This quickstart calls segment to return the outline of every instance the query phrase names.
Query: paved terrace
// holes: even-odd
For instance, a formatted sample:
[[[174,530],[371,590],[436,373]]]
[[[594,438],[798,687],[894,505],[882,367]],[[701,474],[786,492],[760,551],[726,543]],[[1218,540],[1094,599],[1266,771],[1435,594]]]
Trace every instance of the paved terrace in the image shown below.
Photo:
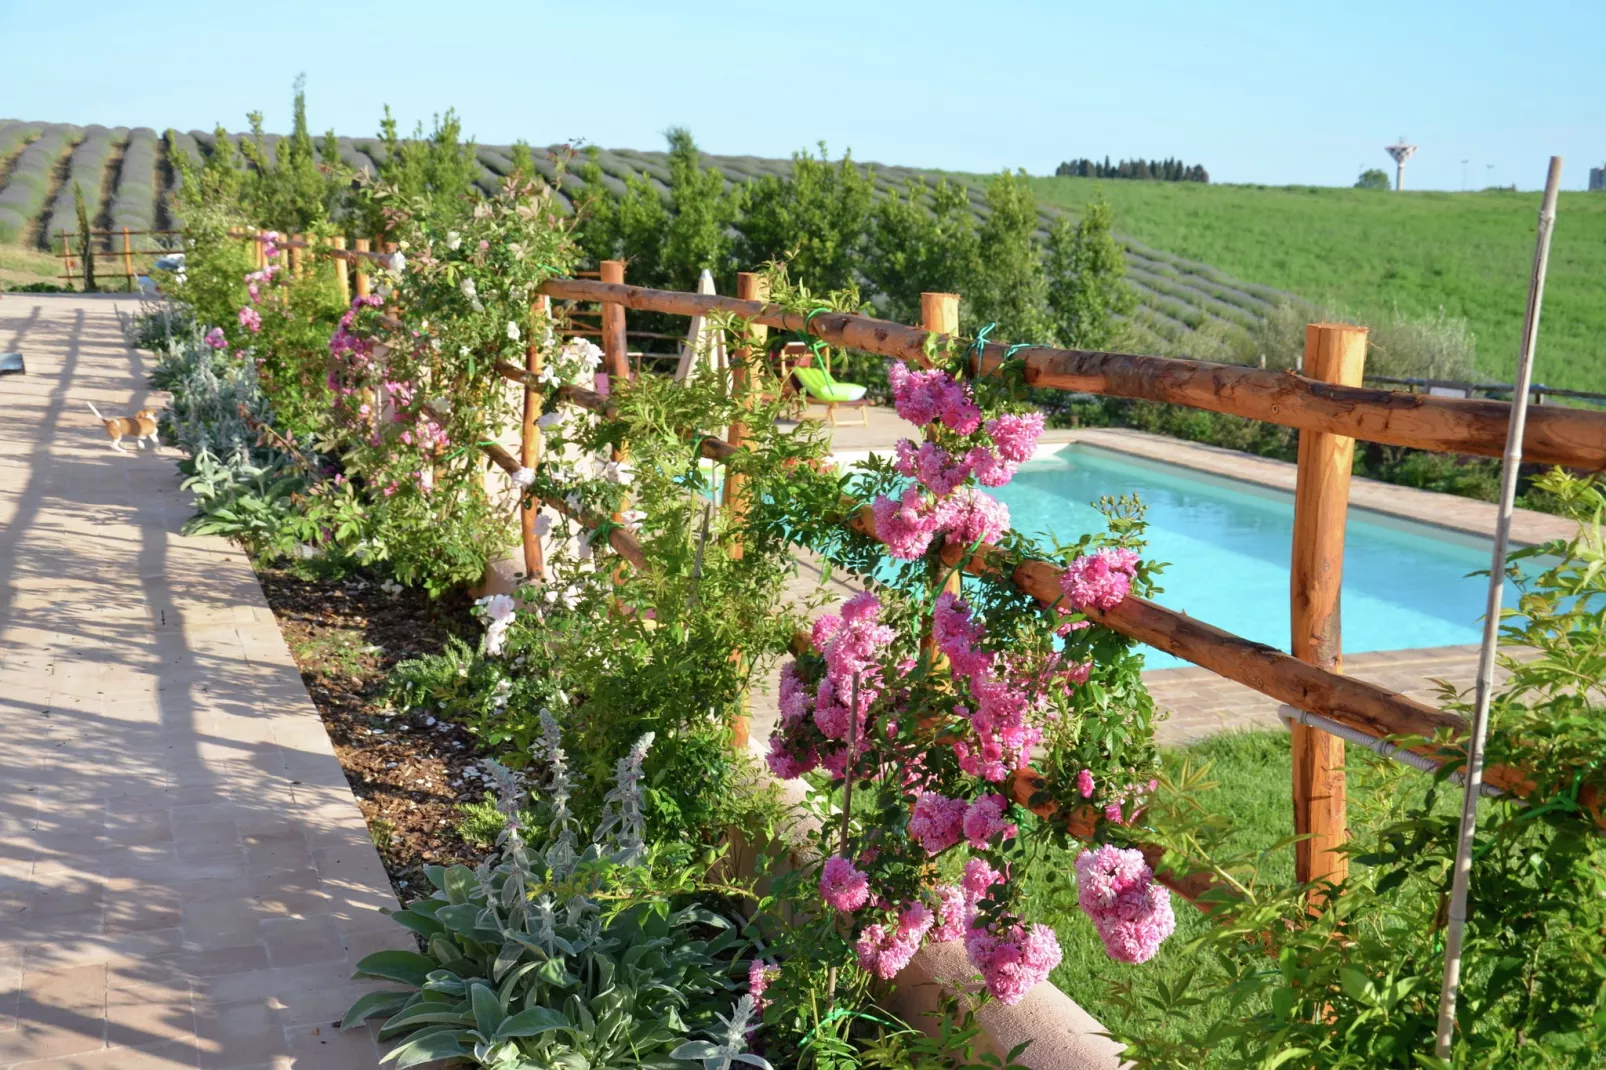
[[[397,906],[360,812],[243,552],[220,539],[183,537],[177,531],[188,513],[170,450],[114,453],[86,402],[119,416],[163,401],[146,390],[150,358],[123,345],[114,298],[10,295],[0,301],[0,351],[23,351],[28,374],[0,378],[0,811],[0,1066],[45,1070],[165,1070],[178,1067],[361,1070],[377,1066],[376,1042],[366,1029],[342,1035],[330,1025],[363,988],[348,980],[354,961],[371,951],[410,943],[381,910]]]
[[[1156,729],[1161,744],[1185,744],[1221,731],[1280,727],[1276,701],[1200,667],[1187,667],[1146,672],[1143,679],[1158,706],[1170,714]],[[1294,464],[1126,429],[1055,429],[1044,432],[1042,445],[1078,442],[1143,458],[1233,478],[1293,493],[1296,473]],[[1473,687],[1478,649],[1476,644],[1353,654],[1345,656],[1344,672],[1438,706],[1439,681],[1446,681],[1463,690]],[[1467,534],[1493,538],[1497,508],[1491,503],[1358,478],[1352,482],[1351,507],[1401,517]],[[833,450],[850,457],[868,451],[889,452],[899,437],[919,438],[920,431],[887,408],[868,408],[868,426],[843,424],[832,431]],[[1577,526],[1563,518],[1517,508],[1511,535],[1518,544],[1532,545],[1573,535]],[[751,744],[762,751],[776,719],[774,689],[777,677],[772,677],[768,692],[753,695]],[[819,581],[819,568],[811,561],[804,561],[794,593],[801,598]],[[833,583],[842,599],[856,589],[837,579]]]

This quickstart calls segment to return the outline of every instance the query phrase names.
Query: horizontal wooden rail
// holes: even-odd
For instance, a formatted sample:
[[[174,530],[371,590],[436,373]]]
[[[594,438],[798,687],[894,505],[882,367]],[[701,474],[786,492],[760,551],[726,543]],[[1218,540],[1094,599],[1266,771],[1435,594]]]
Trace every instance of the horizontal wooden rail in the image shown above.
[[[638,540],[623,527],[615,526],[610,530],[608,538],[609,545],[634,567],[640,570],[646,569],[646,560]],[[517,458],[501,446],[493,443],[481,444],[481,450],[511,477],[522,468]],[[578,522],[591,531],[602,525],[602,519],[577,512],[561,499],[543,497],[542,502],[561,514]]]
[[[1270,646],[1252,641],[1134,595],[1107,611],[1091,610],[1089,616],[1115,631],[1207,669],[1268,696],[1380,738],[1408,736],[1430,740],[1445,730],[1454,738],[1464,737],[1468,727],[1465,719],[1371,683],[1315,667]],[[1016,588],[1046,606],[1061,600],[1060,566],[1045,560],[1028,558],[1007,577]],[[965,561],[964,571],[980,576],[999,575],[996,551],[985,548],[966,559],[966,547],[948,543],[940,551],[945,564],[951,567]],[[1496,766],[1485,773],[1486,781],[1519,796],[1533,789],[1532,782],[1519,771]],[[612,417],[612,406],[597,393],[566,386],[560,392],[568,400],[590,410]],[[700,444],[702,455],[721,462],[739,451],[720,439],[706,435]],[[872,510],[863,506],[848,521],[853,530],[876,539]],[[497,362],[497,369],[511,381],[525,383],[529,374],[506,362]],[[1432,744],[1419,744],[1415,751],[1442,763],[1446,756]]]
[[[1450,398],[1321,383],[1291,373],[1181,359],[1033,346],[1017,351],[1025,363],[1025,379],[1032,386],[1172,403],[1303,429],[1335,433],[1369,441],[1447,453],[1499,456],[1503,451],[1510,407],[1508,402]],[[541,292],[556,299],[607,301],[635,309],[691,316],[725,312],[772,327],[811,334],[838,345],[905,361],[922,362],[927,331],[852,313],[825,312],[809,319],[760,302],[571,279],[554,279],[542,285]],[[1606,468],[1606,413],[1546,406],[1529,413],[1523,445],[1525,460],[1595,471]],[[981,375],[996,369],[1009,347],[988,342],[978,356]]]

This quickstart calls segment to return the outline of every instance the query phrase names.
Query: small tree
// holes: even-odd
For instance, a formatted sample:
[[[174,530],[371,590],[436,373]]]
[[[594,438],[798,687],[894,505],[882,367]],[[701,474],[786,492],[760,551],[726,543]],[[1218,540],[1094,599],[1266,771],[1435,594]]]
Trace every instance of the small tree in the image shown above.
[[[699,152],[690,132],[679,127],[668,130],[671,214],[664,232],[661,270],[662,282],[675,289],[694,290],[700,273],[707,268],[728,285],[734,282],[734,272],[730,265],[730,229],[738,214],[738,194],[725,192],[725,179],[717,167],[701,168]]]
[[[737,247],[738,260],[749,267],[784,257],[791,260],[791,276],[818,293],[848,288],[856,283],[873,206],[873,183],[847,153],[835,165],[829,161],[822,141],[818,158],[807,152],[794,154],[790,178],[766,177],[750,182],[744,191]]]
[[[1389,190],[1391,186],[1391,182],[1385,171],[1375,168],[1364,170],[1353,186],[1358,189],[1366,189]]]
[[[1072,348],[1101,349],[1109,347],[1121,332],[1119,317],[1129,315],[1136,306],[1136,298],[1126,280],[1124,252],[1112,233],[1113,214],[1107,202],[1097,193],[1074,226],[1063,216],[1055,223],[1047,243],[1047,302],[1054,319],[1055,333],[1061,345]]]
[[[882,314],[900,322],[919,322],[921,292],[936,291],[969,294],[980,272],[980,243],[964,189],[943,179],[931,188],[922,180],[914,179],[900,192],[894,190],[875,204],[863,273],[874,290],[881,295]]]
[[[81,186],[76,180],[73,184],[73,192],[78,228],[79,251],[83,269],[84,283],[84,292],[96,292],[98,288],[95,276],[93,242],[91,232],[91,222]]]
[[[979,255],[983,268],[973,288],[972,311],[978,323],[997,322],[993,339],[1020,342],[1041,342],[1051,337],[1053,326],[1046,310],[1047,285],[1041,248],[1035,237],[1038,224],[1037,203],[1027,183],[1024,171],[1017,174],[1005,170],[991,180],[986,192],[990,213],[979,229]]]

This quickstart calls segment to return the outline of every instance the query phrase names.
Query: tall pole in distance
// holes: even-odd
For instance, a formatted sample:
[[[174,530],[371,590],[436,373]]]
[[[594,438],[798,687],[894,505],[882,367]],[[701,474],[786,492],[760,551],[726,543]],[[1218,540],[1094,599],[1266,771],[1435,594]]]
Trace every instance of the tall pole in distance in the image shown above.
[[[1435,1052],[1441,1060],[1451,1058],[1476,820],[1476,807],[1481,791],[1495,658],[1499,631],[1508,541],[1522,452],[1522,445],[1552,231],[1554,224],[1563,158],[1554,155],[1550,160],[1546,186],[1539,215],[1535,251],[1505,451],[1481,647],[1476,678],[1475,703],[1464,773],[1464,793],[1446,929],[1445,958]]]
[[[1342,671],[1341,598],[1343,556],[1354,439],[1343,435],[1302,430],[1299,435],[1295,511],[1290,575],[1291,653],[1302,661],[1333,672]],[[1347,876],[1347,857],[1336,850],[1346,839],[1345,749],[1343,740],[1313,727],[1295,723],[1291,732],[1295,833],[1308,837],[1295,844],[1296,878],[1299,882],[1342,882]],[[1337,385],[1360,386],[1363,380],[1368,329],[1349,325],[1313,324],[1308,326],[1303,366],[1306,377]],[[1318,890],[1311,894],[1311,906],[1319,906],[1325,896]]]

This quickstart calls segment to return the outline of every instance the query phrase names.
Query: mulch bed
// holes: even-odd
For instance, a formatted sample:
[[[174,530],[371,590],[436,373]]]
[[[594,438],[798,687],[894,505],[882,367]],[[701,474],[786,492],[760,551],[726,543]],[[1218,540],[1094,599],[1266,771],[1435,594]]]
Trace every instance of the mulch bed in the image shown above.
[[[484,794],[475,765],[475,738],[459,727],[423,714],[388,709],[382,691],[387,672],[399,661],[441,649],[448,635],[477,636],[480,628],[466,612],[470,603],[463,594],[432,601],[418,590],[388,590],[368,579],[320,580],[258,566],[258,578],[327,731],[399,898],[404,903],[429,892],[424,865],[478,864],[485,847],[463,842],[456,830],[461,802],[480,800]]]

